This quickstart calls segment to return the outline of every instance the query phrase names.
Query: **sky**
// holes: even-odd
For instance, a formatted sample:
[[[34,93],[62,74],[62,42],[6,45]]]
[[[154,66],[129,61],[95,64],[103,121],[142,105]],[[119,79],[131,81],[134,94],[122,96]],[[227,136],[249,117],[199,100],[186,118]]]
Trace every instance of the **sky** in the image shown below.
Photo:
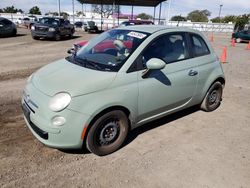
[[[179,15],[186,16],[190,12],[194,10],[200,10],[207,9],[212,12],[211,18],[219,16],[219,7],[221,3],[223,5],[221,14],[222,16],[229,15],[235,15],[246,14],[250,13],[250,0],[191,0],[171,0],[170,17],[175,15]],[[38,6],[43,14],[50,11],[53,12],[58,11],[58,0],[0,0],[0,8],[5,8],[6,6],[10,6],[14,5],[18,9],[20,8],[26,12],[33,6]],[[72,0],[61,0],[61,11],[72,12]],[[134,13],[137,14],[144,12],[153,15],[153,8],[149,7],[134,7]],[[160,17],[165,18],[167,14],[169,1],[165,1],[167,2],[162,3],[162,13]],[[131,7],[127,6],[121,6],[121,12],[127,14],[131,14]],[[75,0],[75,11],[81,11],[81,5]],[[84,5],[84,10],[90,10],[91,5]],[[156,9],[156,17],[159,17],[159,5]]]

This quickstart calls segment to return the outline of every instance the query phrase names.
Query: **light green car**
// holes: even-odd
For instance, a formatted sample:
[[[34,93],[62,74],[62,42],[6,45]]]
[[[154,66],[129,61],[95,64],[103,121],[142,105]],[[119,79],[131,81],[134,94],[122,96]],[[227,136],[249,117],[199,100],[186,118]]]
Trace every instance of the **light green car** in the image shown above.
[[[216,54],[207,40],[200,32],[186,28],[170,28],[158,26],[132,26],[124,28],[115,29],[105,32],[91,40],[77,52],[66,58],[45,66],[30,76],[25,87],[22,102],[22,106],[26,123],[36,138],[46,145],[55,148],[73,149],[80,148],[86,144],[88,150],[97,155],[107,155],[119,149],[125,140],[129,131],[148,122],[195,105],[200,105],[204,111],[214,111],[220,104],[225,81],[223,70]]]

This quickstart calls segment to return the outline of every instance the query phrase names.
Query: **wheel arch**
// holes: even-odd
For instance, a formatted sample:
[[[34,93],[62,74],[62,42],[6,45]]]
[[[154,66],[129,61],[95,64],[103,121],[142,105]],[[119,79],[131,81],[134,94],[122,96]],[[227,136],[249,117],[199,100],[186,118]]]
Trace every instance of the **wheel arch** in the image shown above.
[[[119,105],[115,105],[113,106],[108,107],[104,109],[103,109],[94,115],[94,116],[91,120],[89,124],[88,124],[86,128],[83,129],[82,134],[82,138],[84,145],[86,142],[86,138],[88,133],[90,129],[98,118],[99,118],[103,115],[109,112],[116,110],[120,110],[125,113],[128,119],[129,123],[129,131],[131,128],[131,120],[130,115],[131,113],[129,109],[123,106]]]

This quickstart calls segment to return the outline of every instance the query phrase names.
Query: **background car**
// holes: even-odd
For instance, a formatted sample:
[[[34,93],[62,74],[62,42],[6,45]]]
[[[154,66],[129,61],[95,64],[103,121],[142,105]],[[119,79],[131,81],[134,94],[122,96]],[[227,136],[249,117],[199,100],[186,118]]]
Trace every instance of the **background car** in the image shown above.
[[[236,32],[232,34],[232,38],[235,38],[236,40],[236,42],[247,41],[245,42],[250,41],[250,26],[248,29]]]
[[[17,29],[15,24],[11,21],[5,18],[1,17],[0,18],[0,36],[16,36],[17,32]]]
[[[84,24],[84,28],[85,32],[90,32],[88,33],[94,32],[98,32],[99,30],[95,22],[93,21],[88,21],[86,22],[88,23]]]
[[[153,25],[155,24],[151,21],[145,20],[128,20],[130,21],[125,21],[120,24],[119,26],[121,27],[125,26],[140,25]]]
[[[83,24],[87,25],[85,23],[81,21],[78,21],[74,23],[74,26],[77,28],[81,28],[85,25]]]
[[[31,32],[33,39],[46,38],[51,38],[57,40],[59,40],[64,36],[72,37],[75,31],[74,26],[67,20],[61,18],[43,17],[44,18],[40,19],[38,23],[36,23],[31,26]]]

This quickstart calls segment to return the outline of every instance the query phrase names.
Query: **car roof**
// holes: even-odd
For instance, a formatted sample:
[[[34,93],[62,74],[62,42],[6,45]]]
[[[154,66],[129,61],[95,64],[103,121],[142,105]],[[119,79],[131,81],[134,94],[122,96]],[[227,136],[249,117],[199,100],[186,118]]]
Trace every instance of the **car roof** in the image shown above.
[[[162,30],[166,30],[167,32],[167,30],[176,31],[181,31],[192,32],[199,33],[198,31],[187,27],[173,27],[167,26],[151,25],[133,25],[135,26],[123,27],[122,27],[118,29],[127,30],[131,30],[141,32],[146,32],[151,34]]]

